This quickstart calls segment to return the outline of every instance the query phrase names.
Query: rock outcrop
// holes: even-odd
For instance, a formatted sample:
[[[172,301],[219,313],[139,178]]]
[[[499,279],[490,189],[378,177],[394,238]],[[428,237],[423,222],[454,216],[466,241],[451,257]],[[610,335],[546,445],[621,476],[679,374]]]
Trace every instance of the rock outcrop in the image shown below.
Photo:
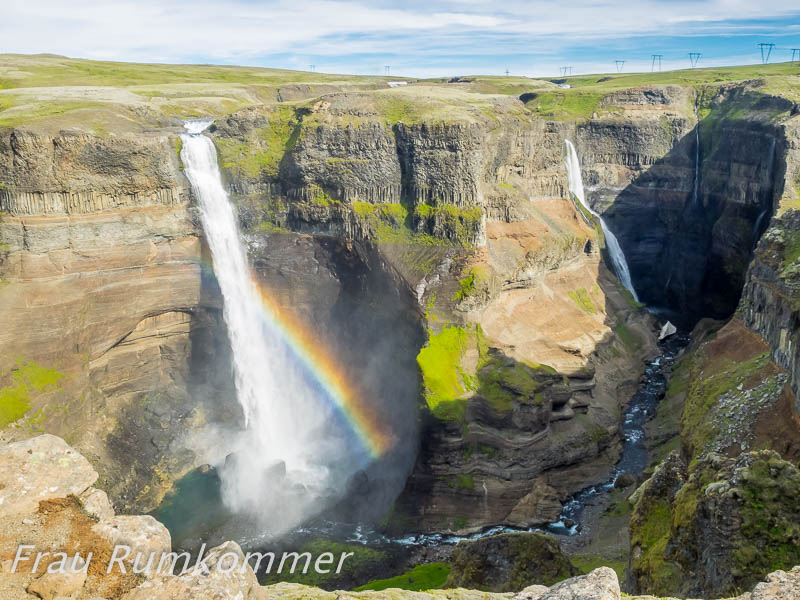
[[[460,542],[455,549],[452,556],[452,568],[445,587],[456,588],[470,588],[500,592],[516,591],[534,584],[549,585],[570,576],[576,575],[578,571],[562,552],[556,539],[542,534],[502,534],[474,541]]]
[[[632,591],[657,594],[723,596],[750,587],[774,568],[790,568],[798,561],[796,501],[790,499],[799,480],[795,464],[800,454],[800,421],[785,371],[770,360],[770,346],[735,318],[718,332],[686,355],[673,374],[666,403],[675,398],[682,407],[680,430],[681,450],[669,456],[632,497],[630,574]]]
[[[112,556],[114,543],[134,544],[141,549],[169,550],[169,533],[150,517],[114,516],[100,520],[90,516],[77,497],[98,499],[91,485],[97,476],[82,456],[55,436],[44,435],[0,447],[0,474],[24,472],[23,495],[39,499],[38,505],[0,504],[4,511],[0,517],[0,597],[10,600],[27,600],[69,597],[73,600],[181,600],[195,597],[212,600],[333,599],[388,598],[418,600],[445,598],[467,600],[510,598],[516,600],[618,600],[621,596],[616,572],[604,567],[547,587],[538,582],[519,591],[497,593],[465,589],[434,590],[426,593],[391,589],[379,592],[330,592],[302,585],[282,583],[261,588],[250,566],[231,569],[231,565],[245,565],[243,553],[236,543],[228,542],[210,550],[196,566],[181,573],[170,572],[178,562],[177,554],[166,555],[171,567],[156,572],[145,570],[140,562],[138,573],[106,570],[106,563]],[[498,547],[513,552],[506,558],[528,570],[525,574],[509,572],[505,575],[522,581],[529,577],[543,582],[575,572],[552,539],[539,535],[514,534],[489,538],[458,549],[464,555],[456,559],[455,579],[466,577],[472,582],[475,568],[483,568],[475,560],[492,562],[490,577],[503,573],[503,555],[496,552]],[[777,571],[737,600],[783,600],[794,598],[800,586],[800,566],[787,572]],[[755,459],[737,460],[734,469],[747,469],[733,479],[745,487],[760,480],[759,460],[776,467],[782,462],[787,486],[799,479],[796,468],[767,453],[754,454]],[[44,556],[33,572],[33,555],[13,565],[20,544],[29,544],[29,551],[62,549],[77,566],[60,574],[50,567],[59,560],[57,553]],[[725,498],[741,503],[742,496],[716,483],[713,491],[705,496]],[[482,587],[512,588],[520,583],[496,579],[477,582]],[[120,534],[112,540],[94,532],[125,529],[135,532],[133,537]],[[63,486],[66,471],[75,475],[73,486]],[[89,551],[93,553],[93,560],[82,561]],[[798,490],[786,489],[787,494],[796,494]],[[17,477],[7,476],[4,485]]]

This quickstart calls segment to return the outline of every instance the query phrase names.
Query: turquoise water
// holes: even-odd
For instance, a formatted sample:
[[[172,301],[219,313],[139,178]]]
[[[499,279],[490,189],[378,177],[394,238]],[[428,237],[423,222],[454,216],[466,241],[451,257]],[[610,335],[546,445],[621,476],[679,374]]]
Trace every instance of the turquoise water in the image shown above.
[[[194,547],[199,540],[205,540],[210,533],[229,519],[232,515],[224,506],[221,495],[221,483],[215,469],[204,470],[195,469],[177,482],[174,491],[168,495],[157,509],[150,514],[166,526],[172,536],[173,548]]]

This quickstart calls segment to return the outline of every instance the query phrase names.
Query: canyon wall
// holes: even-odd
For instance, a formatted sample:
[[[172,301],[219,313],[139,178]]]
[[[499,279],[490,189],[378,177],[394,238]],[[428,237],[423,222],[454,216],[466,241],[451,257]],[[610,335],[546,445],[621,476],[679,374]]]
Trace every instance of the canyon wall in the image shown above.
[[[746,588],[768,571],[798,561],[795,490],[799,480],[795,466],[800,453],[800,422],[797,375],[797,263],[798,197],[797,110],[773,99],[747,97],[734,90],[718,100],[728,118],[734,109],[725,103],[736,101],[759,107],[730,120],[711,124],[717,147],[700,174],[708,181],[699,188],[711,197],[712,216],[719,215],[707,254],[727,269],[728,285],[744,282],[736,313],[726,324],[698,324],[695,341],[677,367],[660,410],[677,414],[680,448],[666,458],[632,498],[630,590],[659,594],[719,596]],[[751,262],[746,251],[748,240],[755,251]]]
[[[190,198],[172,138],[166,134],[102,138],[67,131],[54,136],[22,129],[0,131],[0,203],[3,250],[0,295],[4,307],[0,337],[3,390],[9,400],[4,406],[3,426],[16,422],[3,436],[17,439],[44,430],[62,435],[84,451],[101,472],[102,481],[121,508],[153,508],[174,479],[193,465],[192,453],[175,432],[219,416],[232,405],[216,402],[216,396],[230,397],[230,379],[202,366],[228,360],[226,346],[213,341],[222,328],[219,298],[212,278],[202,276],[203,247],[189,204]]]
[[[513,96],[492,96],[490,104],[461,106],[454,118],[430,117],[418,104],[398,102],[383,92],[332,93],[319,99],[243,110],[217,120],[210,132],[262,285],[353,364],[373,364],[382,372],[398,352],[396,381],[376,381],[365,369],[360,375],[384,405],[400,397],[406,422],[420,405],[423,429],[419,446],[413,426],[404,456],[420,455],[387,524],[396,530],[471,531],[498,522],[522,527],[553,521],[567,495],[606,478],[620,450],[619,411],[637,385],[644,358],[656,353],[653,322],[604,266],[602,234],[573,206],[562,158],[564,138],[576,141],[591,202],[607,217],[628,256],[637,290],[645,301],[693,316],[732,311],[753,246],[782,187],[772,185],[771,173],[784,173],[789,139],[773,118],[785,105],[741,86],[698,99],[693,89],[657,85],[607,95],[598,114],[581,123],[547,121],[533,115]],[[66,436],[99,465],[104,483],[121,507],[153,508],[176,478],[202,463],[221,459],[198,448],[198,439],[174,434],[238,421],[219,297],[180,164],[178,130],[105,138],[67,132],[54,136],[16,128],[3,131],[0,147],[3,298],[9,308],[2,334],[4,390],[23,398],[4,418],[4,436],[18,439],[42,429]],[[747,321],[770,341],[781,336],[753,316]],[[130,455],[139,447],[148,448],[130,467]],[[697,137],[695,107],[703,119]],[[369,316],[359,329],[359,309]],[[694,167],[699,138],[700,170]]]
[[[375,247],[393,272],[402,277],[425,313],[429,340],[418,356],[424,387],[421,453],[404,492],[390,515],[388,525],[393,531],[468,531],[499,523],[527,526],[555,520],[567,495],[606,478],[620,451],[619,411],[634,389],[645,357],[655,352],[650,322],[601,262],[602,238],[584,221],[569,198],[562,156],[564,139],[575,136],[574,126],[531,118],[511,99],[498,100],[493,120],[482,116],[450,123],[387,123],[372,96],[332,95],[300,109],[248,110],[217,122],[214,134],[228,186],[239,206],[242,225],[252,236],[289,229],[354,239]]]

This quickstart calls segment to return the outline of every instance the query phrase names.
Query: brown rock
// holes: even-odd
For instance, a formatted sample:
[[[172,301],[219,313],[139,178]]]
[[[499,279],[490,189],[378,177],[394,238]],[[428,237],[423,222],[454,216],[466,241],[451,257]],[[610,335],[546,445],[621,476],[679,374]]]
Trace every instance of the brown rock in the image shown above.
[[[562,510],[562,505],[555,489],[546,484],[542,478],[537,478],[533,483],[531,491],[519,501],[506,518],[506,522],[510,525],[518,527],[526,527],[553,522],[557,520]]]
[[[53,600],[59,597],[70,596],[82,588],[87,578],[87,573],[82,570],[78,572],[53,573],[47,572],[33,581],[28,587],[28,592],[37,596],[45,600]]]
[[[20,442],[9,444],[0,448],[0,519],[11,515],[33,513],[39,508],[39,501],[65,498],[71,495],[79,495],[95,482],[98,475],[86,459],[71,448],[61,439],[52,435],[46,434]]]

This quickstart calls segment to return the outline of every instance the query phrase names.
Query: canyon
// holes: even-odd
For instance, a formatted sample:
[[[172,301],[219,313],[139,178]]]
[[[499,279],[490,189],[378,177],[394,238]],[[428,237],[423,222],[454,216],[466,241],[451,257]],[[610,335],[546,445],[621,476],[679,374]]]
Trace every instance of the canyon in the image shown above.
[[[330,508],[338,520],[369,520],[391,535],[475,533],[496,525],[525,529],[554,522],[572,494],[610,479],[622,449],[621,413],[639,384],[646,362],[658,356],[657,327],[668,318],[695,334],[674,372],[656,422],[663,461],[631,498],[630,592],[728,595],[751,587],[776,568],[790,570],[800,559],[789,549],[751,569],[723,535],[735,525],[715,521],[736,503],[737,474],[746,467],[790,483],[757,520],[784,519],[787,533],[763,544],[791,545],[797,522],[788,506],[796,476],[799,430],[796,260],[800,169],[797,73],[779,71],[749,80],[733,72],[699,81],[604,81],[566,91],[550,81],[493,78],[421,82],[395,89],[379,78],[299,80],[280,72],[198,90],[168,81],[109,86],[91,80],[93,106],[82,106],[71,91],[44,90],[65,104],[62,111],[39,116],[32,86],[15,91],[17,104],[0,112],[0,303],[1,443],[18,443],[44,432],[62,437],[91,463],[118,513],[153,512],[184,476],[225,462],[230,438],[243,428],[220,292],[196,200],[183,171],[181,133],[185,116],[214,116],[208,135],[216,147],[223,183],[235,207],[254,278],[273,303],[316,335],[395,432],[398,442],[350,484],[346,500]],[[565,139],[574,143],[589,205],[607,221],[627,259],[639,302],[607,266],[603,232],[571,195],[563,156]],[[749,418],[722,431],[709,415],[747,405]],[[725,501],[707,500],[709,483],[730,480]],[[714,543],[699,536],[711,520],[722,532]],[[70,70],[69,61],[43,57],[28,60]],[[5,56],[7,71],[36,68]]]

